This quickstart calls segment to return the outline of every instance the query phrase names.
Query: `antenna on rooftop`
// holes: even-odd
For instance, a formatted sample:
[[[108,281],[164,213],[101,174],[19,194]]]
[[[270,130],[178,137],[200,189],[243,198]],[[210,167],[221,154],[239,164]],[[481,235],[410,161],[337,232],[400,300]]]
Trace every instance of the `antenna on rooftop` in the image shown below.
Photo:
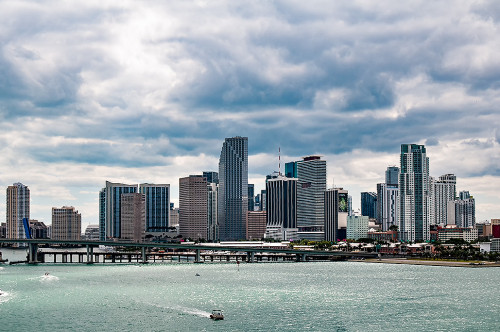
[[[280,158],[280,146],[279,149],[279,171],[278,172],[281,177],[281,171],[280,167],[281,163]]]

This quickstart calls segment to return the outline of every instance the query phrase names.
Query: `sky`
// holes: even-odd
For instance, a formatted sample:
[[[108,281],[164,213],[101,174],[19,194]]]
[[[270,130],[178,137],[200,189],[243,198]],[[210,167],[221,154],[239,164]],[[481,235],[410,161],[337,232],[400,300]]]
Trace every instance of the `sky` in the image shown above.
[[[170,183],[173,203],[178,204],[178,178],[216,169],[224,137],[247,136],[249,144],[249,182],[263,190],[266,175],[278,169],[278,148],[282,163],[319,153],[327,162],[328,187],[343,186],[353,198],[353,209],[359,209],[361,191],[376,191],[376,184],[384,181],[384,170],[391,165],[398,166],[401,143],[425,144],[430,162],[430,175],[437,177],[450,172],[457,176],[457,191],[468,190],[476,199],[476,221],[500,217],[500,3],[496,1],[192,1],[0,1],[0,185],[0,200],[5,201],[5,188],[18,181],[30,187],[31,195],[31,218],[51,224],[51,207],[74,206],[82,213],[82,227],[98,223],[98,193],[107,181],[127,183]],[[5,220],[5,204],[0,204],[0,220]]]

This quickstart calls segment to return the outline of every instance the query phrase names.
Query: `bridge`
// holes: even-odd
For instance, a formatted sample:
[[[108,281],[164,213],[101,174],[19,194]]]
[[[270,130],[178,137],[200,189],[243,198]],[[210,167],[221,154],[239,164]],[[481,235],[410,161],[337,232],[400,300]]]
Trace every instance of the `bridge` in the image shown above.
[[[312,250],[278,249],[270,248],[227,246],[219,246],[196,244],[163,243],[147,242],[143,243],[125,242],[92,241],[58,240],[48,239],[0,239],[0,244],[28,244],[28,253],[27,262],[32,264],[40,262],[39,257],[40,253],[38,249],[40,245],[57,246],[73,246],[86,247],[86,264],[94,263],[96,255],[94,248],[101,246],[112,247],[141,248],[141,263],[147,263],[148,259],[148,255],[145,249],[155,248],[161,250],[188,250],[194,253],[194,262],[202,263],[202,252],[215,251],[219,251],[232,252],[240,256],[246,255],[246,262],[255,262],[255,254],[268,254],[283,255],[287,257],[293,257],[296,262],[305,262],[309,258],[342,259],[355,257],[358,258],[376,258],[378,253],[334,251]],[[81,258],[78,262],[84,262]]]

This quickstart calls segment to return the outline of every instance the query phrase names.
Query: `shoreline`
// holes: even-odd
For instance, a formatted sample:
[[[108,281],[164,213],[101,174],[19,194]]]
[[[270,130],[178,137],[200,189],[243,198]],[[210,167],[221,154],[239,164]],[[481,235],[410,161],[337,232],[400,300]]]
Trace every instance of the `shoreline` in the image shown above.
[[[463,262],[456,261],[432,260],[405,259],[394,258],[383,258],[379,259],[366,259],[362,261],[356,260],[356,262],[374,263],[391,264],[421,265],[426,266],[437,266],[454,267],[477,268],[500,267],[500,263],[488,262],[487,261],[479,263]]]

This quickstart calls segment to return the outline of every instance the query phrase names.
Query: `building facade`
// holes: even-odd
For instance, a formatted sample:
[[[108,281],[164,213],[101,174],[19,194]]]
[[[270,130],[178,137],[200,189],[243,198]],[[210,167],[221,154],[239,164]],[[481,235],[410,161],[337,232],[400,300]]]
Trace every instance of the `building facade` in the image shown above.
[[[70,206],[64,206],[61,208],[52,207],[52,231],[51,238],[55,240],[81,240],[81,215],[74,207]]]
[[[399,197],[399,190],[398,186],[390,185],[383,183],[379,183],[377,186],[377,197],[378,195],[377,204],[377,221],[381,226],[383,231],[389,231],[390,227],[394,225],[398,225]]]
[[[170,184],[139,184],[139,193],[140,193],[145,195],[146,213],[146,232],[167,232],[169,225],[170,195]]]
[[[21,183],[15,183],[11,186],[8,186],[6,193],[6,238],[17,239],[25,239],[27,238],[23,219],[29,220],[30,216],[30,192],[29,188]]]
[[[121,235],[121,194],[136,193],[138,188],[136,184],[132,185],[117,183],[106,181],[106,186],[99,192],[99,215],[100,237],[101,241],[105,241],[106,239],[115,238],[119,239]]]
[[[464,199],[457,199],[453,201],[449,201],[447,207],[447,217],[448,221],[447,224],[452,224],[462,228],[475,227],[476,222],[475,213],[475,199],[467,193],[467,195],[461,193],[460,197]]]
[[[121,229],[120,234],[122,240],[127,240],[135,242],[144,242],[145,238],[146,224],[146,195],[142,193],[128,193],[121,195],[121,221],[120,225]]]
[[[219,170],[218,219],[220,239],[224,241],[245,239],[246,233],[246,214],[248,210],[248,137],[234,137],[232,138],[226,138],[223,144],[220,156],[219,165]]]
[[[219,239],[219,228],[217,219],[218,217],[218,183],[207,183],[207,229],[208,227],[207,234],[207,240],[211,241],[215,241]]]
[[[353,215],[355,216],[347,216],[347,239],[357,240],[363,238],[368,238],[368,230],[369,220],[368,216],[359,216]]]
[[[385,173],[385,183],[389,186],[398,186],[399,184],[399,168],[395,166],[388,166]]]
[[[297,185],[297,221],[298,235],[300,239],[316,240],[320,241],[325,238],[324,231],[325,218],[324,215],[324,193],[326,189],[326,160],[321,160],[321,156],[308,156],[299,161],[295,162],[295,166],[288,166],[288,170],[295,167],[298,180]],[[347,197],[346,199],[346,210],[347,208]]]
[[[433,218],[432,224],[443,225],[447,225],[448,218],[447,214],[448,208],[448,202],[455,200],[456,196],[456,176],[453,174],[446,174],[439,177],[439,180],[432,180],[433,209]]]
[[[266,238],[273,238],[277,240],[289,240],[292,233],[297,234],[297,178],[288,178],[280,175],[279,177],[267,180],[266,185],[267,226],[266,227]]]
[[[410,144],[401,144],[401,150],[400,161],[399,190],[400,202],[398,230],[400,241],[426,241],[430,240],[430,215],[431,200],[429,174],[429,159],[426,155],[426,149],[424,145]]]
[[[246,230],[246,239],[251,240],[259,240],[263,238],[266,232],[266,221],[267,223],[266,211],[247,211]]]
[[[341,188],[332,188],[324,191],[324,238],[326,241],[337,242],[338,240],[342,240],[346,238],[346,232],[348,212],[347,199],[348,201],[348,191]]]
[[[361,213],[363,216],[367,216],[372,219],[377,219],[377,193],[371,192],[361,192]]]
[[[201,175],[190,175],[192,176],[181,178],[179,180],[179,232],[183,238],[200,239],[207,239],[208,235],[208,227],[207,223],[208,219],[207,214],[208,210],[207,205],[208,190],[207,185],[206,178]]]
[[[85,230],[85,240],[88,241],[99,241],[100,238],[99,233],[99,226],[98,224],[94,224],[92,225],[88,225]]]

